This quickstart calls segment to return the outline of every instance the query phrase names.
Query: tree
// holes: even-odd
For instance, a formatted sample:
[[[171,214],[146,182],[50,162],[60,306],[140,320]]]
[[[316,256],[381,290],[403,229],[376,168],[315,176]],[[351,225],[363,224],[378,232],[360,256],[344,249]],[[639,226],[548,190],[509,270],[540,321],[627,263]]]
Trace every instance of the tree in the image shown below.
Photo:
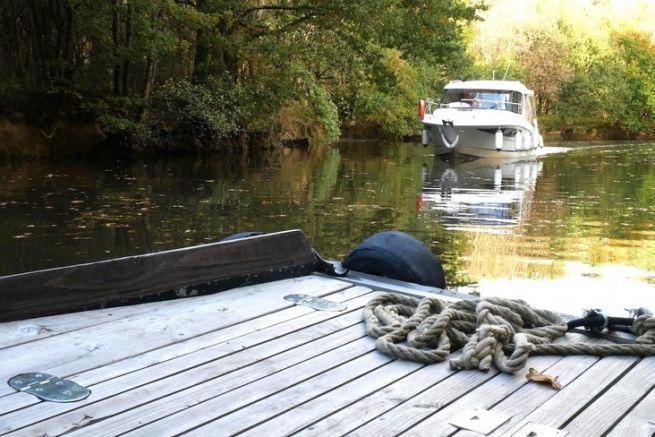
[[[463,32],[466,23],[475,18],[476,7],[463,0],[275,0],[115,0],[99,2],[84,0],[37,0],[30,2],[9,0],[0,4],[0,22],[8,35],[0,44],[0,94],[24,95],[28,89],[31,101],[47,101],[51,118],[87,118],[101,122],[105,131],[134,145],[172,143],[177,133],[200,135],[199,146],[215,148],[244,136],[320,135],[330,140],[337,139],[343,125],[366,123],[389,135],[404,135],[414,132],[414,102],[460,67],[464,49]]]

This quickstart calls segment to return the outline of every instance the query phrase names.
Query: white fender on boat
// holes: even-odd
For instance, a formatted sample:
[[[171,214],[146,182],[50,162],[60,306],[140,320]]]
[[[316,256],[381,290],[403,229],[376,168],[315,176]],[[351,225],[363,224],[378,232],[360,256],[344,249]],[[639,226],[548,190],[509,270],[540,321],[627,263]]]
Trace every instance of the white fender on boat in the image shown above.
[[[501,129],[500,128],[496,130],[495,137],[495,147],[497,151],[501,150],[503,146],[503,141],[504,139],[503,134]]]
[[[543,135],[539,135],[539,142],[538,147],[540,148],[544,147]]]
[[[424,128],[422,131],[422,142],[423,146],[427,146],[429,143],[429,132],[427,128]]]
[[[516,135],[515,138],[515,148],[516,150],[520,150],[522,148],[523,142],[522,144],[523,138],[522,140],[522,135],[521,131],[517,129]]]
[[[524,143],[523,145],[526,150],[530,149],[531,145],[531,135],[528,131],[524,136]]]
[[[534,132],[531,137],[532,139],[531,148],[533,149],[537,149],[538,147],[539,140],[538,137],[538,133]]]

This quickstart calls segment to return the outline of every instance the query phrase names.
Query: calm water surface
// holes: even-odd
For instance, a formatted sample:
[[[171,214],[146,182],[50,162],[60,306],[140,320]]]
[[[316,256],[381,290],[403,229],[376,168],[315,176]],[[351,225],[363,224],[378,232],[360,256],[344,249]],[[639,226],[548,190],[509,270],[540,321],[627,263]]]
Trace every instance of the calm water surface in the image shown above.
[[[655,267],[655,143],[574,144],[534,160],[515,162],[487,160],[448,162],[432,156],[430,150],[413,144],[360,143],[245,154],[232,157],[171,157],[160,160],[83,162],[73,161],[7,163],[0,173],[0,233],[4,248],[0,257],[0,275],[213,242],[238,231],[271,232],[300,227],[322,256],[339,260],[371,233],[389,229],[407,231],[426,243],[443,261],[449,285],[476,284],[486,280],[523,278],[556,280],[570,273],[570,266],[584,265],[582,276],[592,278],[596,266],[627,266],[645,273],[641,281],[650,286],[650,273]]]

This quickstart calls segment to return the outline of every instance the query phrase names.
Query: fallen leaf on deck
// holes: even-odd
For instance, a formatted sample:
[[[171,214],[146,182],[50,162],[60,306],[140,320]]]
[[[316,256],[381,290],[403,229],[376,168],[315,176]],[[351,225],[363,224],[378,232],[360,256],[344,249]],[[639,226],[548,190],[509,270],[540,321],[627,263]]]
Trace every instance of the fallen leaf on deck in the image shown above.
[[[528,373],[526,374],[526,378],[532,381],[541,383],[550,384],[554,388],[558,390],[561,389],[561,385],[558,380],[558,376],[553,377],[549,375],[543,374],[539,372],[534,368],[530,368]]]

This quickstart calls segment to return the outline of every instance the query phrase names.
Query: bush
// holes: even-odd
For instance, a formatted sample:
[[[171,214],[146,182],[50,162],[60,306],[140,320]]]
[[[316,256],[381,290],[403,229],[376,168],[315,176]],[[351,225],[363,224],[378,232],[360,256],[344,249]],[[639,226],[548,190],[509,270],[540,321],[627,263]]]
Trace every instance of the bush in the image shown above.
[[[239,108],[235,103],[237,99],[238,90],[220,86],[212,87],[216,82],[205,85],[194,84],[186,80],[179,81],[169,80],[159,88],[153,100],[153,107],[152,112],[148,118],[148,125],[160,126],[161,130],[175,136],[188,135],[198,139],[203,146],[213,148],[218,141],[234,137],[240,132],[239,118],[241,114]]]

